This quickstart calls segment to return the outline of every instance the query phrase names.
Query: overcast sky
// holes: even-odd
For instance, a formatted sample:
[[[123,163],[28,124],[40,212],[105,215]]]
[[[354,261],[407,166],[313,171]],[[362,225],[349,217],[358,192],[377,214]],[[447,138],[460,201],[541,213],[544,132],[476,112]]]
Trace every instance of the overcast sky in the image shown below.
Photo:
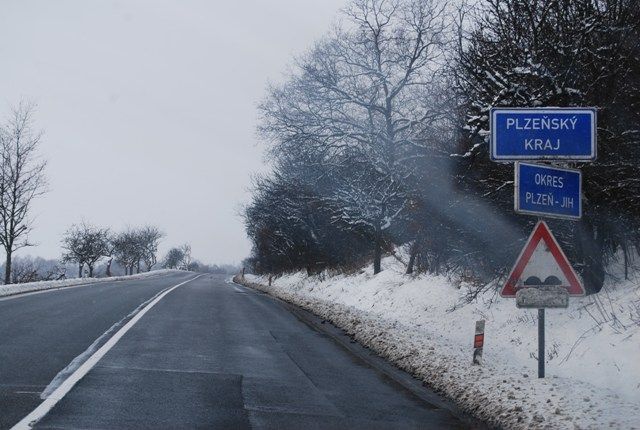
[[[18,253],[54,258],[60,257],[60,238],[69,225],[83,221],[116,229],[148,223],[161,227],[166,234],[161,251],[188,241],[195,257],[209,263],[237,263],[249,253],[250,245],[237,212],[247,200],[251,173],[262,170],[264,149],[255,139],[256,105],[263,96],[267,82],[280,80],[293,55],[300,54],[330,28],[345,0],[307,0],[231,1],[195,0],[50,1],[0,0],[0,112],[4,118],[8,107],[24,97],[37,103],[36,125],[45,131],[41,151],[48,160],[49,193],[34,204],[35,228],[30,238],[39,245]]]

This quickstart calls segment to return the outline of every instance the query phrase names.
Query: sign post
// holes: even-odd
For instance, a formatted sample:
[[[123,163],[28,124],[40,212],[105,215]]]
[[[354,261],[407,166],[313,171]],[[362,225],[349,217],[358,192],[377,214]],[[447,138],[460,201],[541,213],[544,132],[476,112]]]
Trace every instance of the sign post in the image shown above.
[[[537,308],[538,312],[538,378],[544,378],[545,374],[545,308],[567,308],[569,296],[567,289],[561,286],[553,286],[543,285],[538,287],[530,287],[519,290],[516,294],[516,304],[518,308]]]
[[[491,160],[501,162],[515,162],[514,195],[514,208],[516,213],[573,220],[579,220],[582,216],[582,174],[579,170],[529,163],[523,161],[594,161],[597,156],[596,139],[597,135],[596,108],[520,108],[498,107],[490,110],[489,126],[491,131],[490,152]],[[569,296],[580,296],[585,294],[584,287],[546,223],[539,219],[500,293],[501,297],[516,297],[516,307],[538,309],[538,378],[544,378],[544,321],[546,308],[566,308],[569,304]]]
[[[523,162],[528,161],[594,161],[597,156],[597,121],[595,108],[520,108],[499,107],[490,109],[490,157],[493,162],[515,162],[514,195],[514,208],[516,213],[573,220],[579,220],[582,216],[582,178],[580,170]],[[545,222],[539,219],[515,264],[500,294],[504,297],[515,297],[517,308],[538,308],[538,377],[545,378],[545,308],[564,308],[568,306],[569,296],[578,296],[586,294],[583,285]]]
[[[517,308],[538,308],[538,378],[545,378],[545,308],[567,308],[569,296],[581,296],[585,294],[584,288],[578,277],[558,243],[545,222],[540,220],[535,227],[510,273],[506,283],[500,293],[501,297],[515,297]]]
[[[545,378],[545,308],[538,308],[538,378]]]

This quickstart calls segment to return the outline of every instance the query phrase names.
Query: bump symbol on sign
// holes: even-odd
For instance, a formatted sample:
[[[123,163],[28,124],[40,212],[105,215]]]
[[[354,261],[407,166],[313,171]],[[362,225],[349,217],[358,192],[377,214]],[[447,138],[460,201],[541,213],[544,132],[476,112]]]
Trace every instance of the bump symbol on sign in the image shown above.
[[[558,285],[558,286],[562,285],[562,281],[557,277],[553,275],[549,275],[551,276],[546,277],[544,281],[542,281],[536,276],[531,276],[527,278],[524,282],[524,286],[530,287],[537,286],[549,286]]]

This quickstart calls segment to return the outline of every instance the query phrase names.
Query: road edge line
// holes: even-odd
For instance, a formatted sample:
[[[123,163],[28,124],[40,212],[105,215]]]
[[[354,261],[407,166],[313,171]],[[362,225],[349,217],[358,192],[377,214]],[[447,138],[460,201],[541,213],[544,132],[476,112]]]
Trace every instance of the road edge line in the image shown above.
[[[194,280],[202,276],[201,274],[171,287],[158,296],[135,315],[96,351],[79,367],[66,379],[37,407],[20,421],[11,428],[11,430],[29,430],[39,421],[77,384],[100,360],[109,350],[113,348],[122,337],[151,309],[166,295],[177,288]]]

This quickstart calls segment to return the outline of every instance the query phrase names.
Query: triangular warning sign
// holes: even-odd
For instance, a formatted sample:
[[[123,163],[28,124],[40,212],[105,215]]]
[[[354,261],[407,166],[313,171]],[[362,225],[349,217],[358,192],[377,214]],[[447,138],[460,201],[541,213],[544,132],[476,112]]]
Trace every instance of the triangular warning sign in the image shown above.
[[[576,273],[547,225],[544,221],[539,221],[536,225],[515,264],[500,294],[503,297],[515,297],[517,290],[529,286],[533,287],[544,285],[560,285],[566,287],[570,296],[583,296],[585,292],[584,288]]]

